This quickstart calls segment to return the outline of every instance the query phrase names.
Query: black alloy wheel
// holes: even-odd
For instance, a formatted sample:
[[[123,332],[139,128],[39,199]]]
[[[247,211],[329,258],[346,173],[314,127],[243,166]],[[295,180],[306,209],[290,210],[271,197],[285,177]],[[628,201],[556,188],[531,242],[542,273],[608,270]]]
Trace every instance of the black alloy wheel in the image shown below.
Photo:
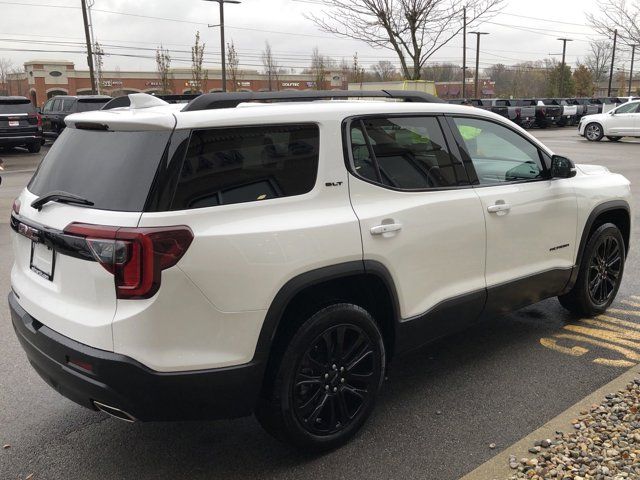
[[[588,278],[588,288],[590,297],[594,304],[599,306],[607,304],[609,300],[617,289],[619,284],[623,261],[622,254],[622,250],[616,238],[612,236],[608,236],[601,239],[592,254],[589,267]]]
[[[371,393],[376,391],[380,373],[374,357],[375,345],[359,326],[346,324],[330,327],[313,341],[299,363],[292,391],[292,403],[298,420],[303,427],[314,435],[328,435],[336,433],[348,427],[363,407],[370,401]]]

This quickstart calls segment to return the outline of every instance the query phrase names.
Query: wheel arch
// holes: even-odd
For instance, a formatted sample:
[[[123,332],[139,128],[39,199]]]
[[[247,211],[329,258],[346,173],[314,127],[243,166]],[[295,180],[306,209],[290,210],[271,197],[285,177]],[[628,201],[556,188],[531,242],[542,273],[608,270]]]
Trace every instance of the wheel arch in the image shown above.
[[[254,360],[261,360],[266,367],[265,383],[269,383],[269,372],[273,372],[287,341],[295,332],[303,319],[322,308],[338,301],[352,303],[361,306],[371,313],[379,327],[383,336],[388,359],[392,359],[398,321],[400,314],[397,293],[391,276],[386,267],[379,262],[367,260],[360,260],[319,268],[296,276],[283,285],[275,296],[267,312],[258,340]]]
[[[573,287],[577,278],[586,245],[592,233],[598,228],[605,223],[613,223],[619,228],[622,234],[625,245],[625,257],[628,253],[630,244],[631,226],[630,208],[628,203],[623,200],[611,200],[598,205],[592,210],[584,226],[576,258],[575,267],[570,280],[567,290]]]

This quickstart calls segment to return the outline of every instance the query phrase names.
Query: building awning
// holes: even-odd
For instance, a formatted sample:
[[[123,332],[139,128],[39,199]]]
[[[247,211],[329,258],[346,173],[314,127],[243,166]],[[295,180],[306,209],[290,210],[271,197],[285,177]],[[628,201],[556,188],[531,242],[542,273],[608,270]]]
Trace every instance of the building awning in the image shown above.
[[[482,94],[485,95],[494,95],[495,93],[494,89],[482,89]]]

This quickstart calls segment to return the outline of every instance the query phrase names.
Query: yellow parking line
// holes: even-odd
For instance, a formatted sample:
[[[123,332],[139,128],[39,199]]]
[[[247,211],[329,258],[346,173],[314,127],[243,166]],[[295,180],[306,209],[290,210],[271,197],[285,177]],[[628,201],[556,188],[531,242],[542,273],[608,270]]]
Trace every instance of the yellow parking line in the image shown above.
[[[606,312],[611,313],[626,315],[640,316],[640,311],[636,310],[630,310],[613,308],[609,308]]]
[[[592,319],[582,319],[581,323],[594,326],[599,327],[622,334],[626,338],[640,340],[640,331],[636,331],[627,329],[605,321]],[[604,330],[605,332],[608,330]]]
[[[640,344],[630,340],[625,340],[622,335],[614,331],[590,328],[576,325],[567,325],[563,329],[570,331],[600,339],[605,341],[619,344],[631,348],[640,350]]]
[[[599,358],[597,358],[592,361],[595,363],[607,366],[625,368],[633,367],[636,363],[626,360],[618,360]]]
[[[559,333],[554,336],[557,338],[565,339],[588,343],[621,353],[623,355],[627,358],[636,362],[640,361],[640,355],[632,350],[622,347],[618,345],[614,345],[605,341],[602,341],[580,335]]]
[[[634,302],[627,300],[621,300],[621,303],[638,308],[640,308],[640,303]]]
[[[573,356],[581,356],[588,352],[589,350],[583,347],[577,346],[571,347],[571,348],[560,346],[555,339],[549,338],[541,338],[540,343],[547,348],[555,351]]]

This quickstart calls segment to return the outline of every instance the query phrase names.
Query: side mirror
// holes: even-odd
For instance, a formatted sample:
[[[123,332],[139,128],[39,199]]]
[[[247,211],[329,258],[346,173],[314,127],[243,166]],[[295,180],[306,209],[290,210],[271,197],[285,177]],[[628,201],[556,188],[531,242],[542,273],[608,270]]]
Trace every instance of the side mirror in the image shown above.
[[[571,178],[576,175],[576,171],[575,164],[569,159],[565,157],[557,155],[553,155],[551,162],[551,178]]]

